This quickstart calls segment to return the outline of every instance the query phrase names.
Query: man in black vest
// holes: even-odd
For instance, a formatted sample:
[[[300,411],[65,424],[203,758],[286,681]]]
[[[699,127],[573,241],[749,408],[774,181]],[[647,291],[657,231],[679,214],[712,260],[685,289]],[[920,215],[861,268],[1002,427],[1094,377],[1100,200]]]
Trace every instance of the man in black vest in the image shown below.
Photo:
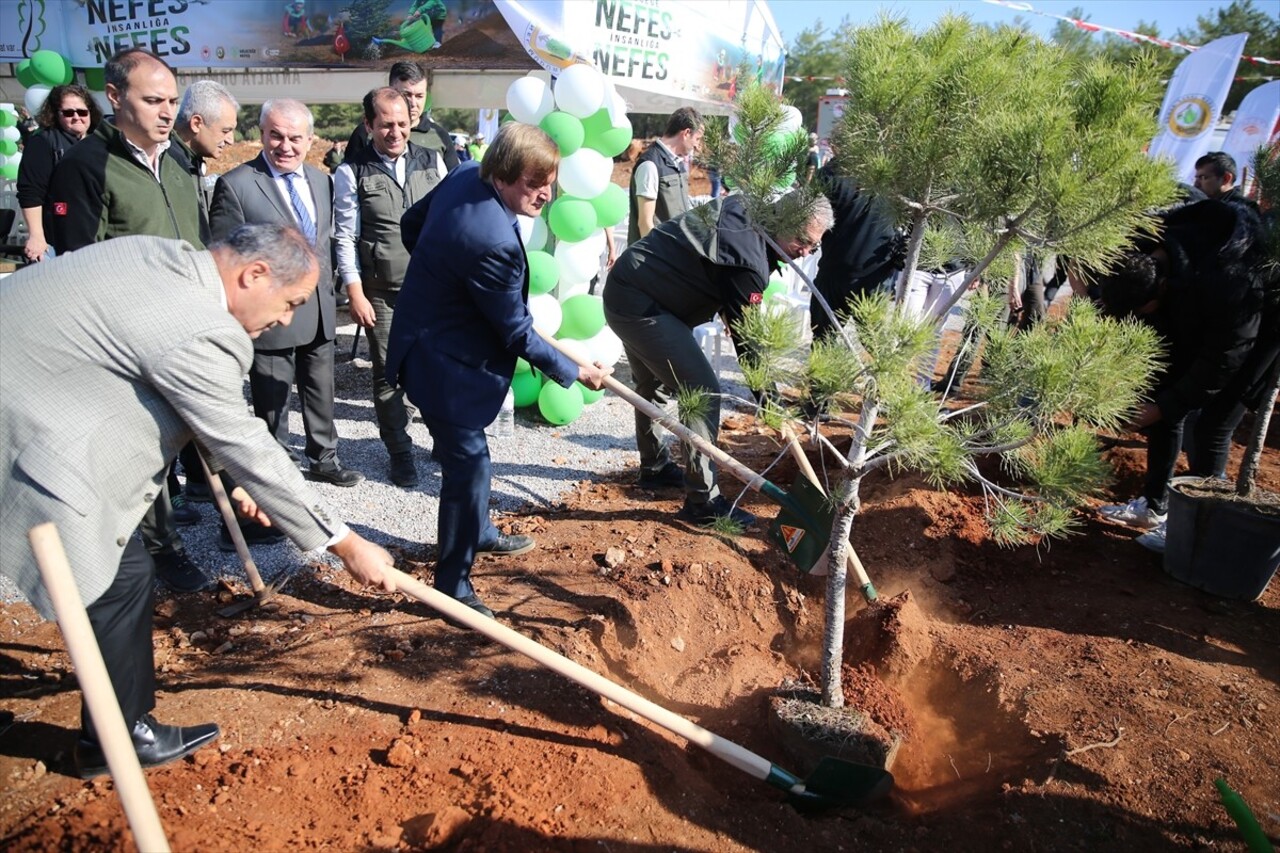
[[[689,208],[688,173],[685,159],[698,152],[704,133],[704,121],[700,113],[692,107],[681,107],[670,116],[664,135],[652,143],[637,159],[631,183],[628,235],[628,244],[634,244],[660,224],[677,216]]]
[[[389,71],[388,86],[405,96],[409,111],[409,141],[417,146],[439,152],[447,169],[452,170],[458,166],[460,161],[455,150],[455,146],[446,128],[432,120],[427,104],[428,94],[428,85],[425,73],[421,65],[415,62],[400,61],[394,64]],[[353,158],[369,147],[370,139],[367,125],[363,122],[353,130],[346,146],[345,158]]]
[[[422,148],[410,141],[411,114],[406,97],[394,88],[386,87],[370,91],[363,100],[366,131],[371,144],[348,156],[335,174],[335,241],[338,272],[349,294],[351,317],[368,332],[373,378],[373,395],[380,436],[389,453],[391,482],[403,488],[413,488],[418,481],[408,429],[409,415],[402,389],[390,386],[385,375],[387,345],[397,300],[409,262],[409,253],[402,243],[400,221],[405,211],[438,184],[448,170],[439,151]]]

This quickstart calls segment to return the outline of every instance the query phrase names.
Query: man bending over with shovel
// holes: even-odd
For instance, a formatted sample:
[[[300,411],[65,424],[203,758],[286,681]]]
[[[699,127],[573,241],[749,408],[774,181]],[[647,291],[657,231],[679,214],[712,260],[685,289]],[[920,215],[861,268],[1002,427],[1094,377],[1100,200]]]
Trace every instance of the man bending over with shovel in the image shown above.
[[[718,436],[720,387],[717,374],[693,337],[692,329],[720,314],[730,329],[750,306],[760,305],[771,272],[782,258],[773,246],[778,245],[793,260],[813,252],[834,220],[828,199],[818,196],[804,224],[793,234],[769,235],[750,219],[741,195],[734,194],[693,209],[662,224],[625,250],[611,271],[603,298],[607,324],[622,340],[637,394],[655,403],[661,388],[672,394],[682,387],[706,392],[708,405],[692,428],[713,443]],[[635,414],[642,487],[684,487],[687,496],[679,517],[699,525],[726,516],[744,527],[754,524],[755,516],[731,505],[719,492],[714,463],[704,454],[687,448],[684,468],[671,461],[655,422],[639,409]],[[785,195],[779,205],[791,203]]]
[[[143,236],[119,237],[20,271],[0,284],[0,445],[8,454],[0,476],[0,568],[46,618],[54,612],[26,539],[29,528],[52,520],[61,534],[78,587],[142,767],[154,767],[182,758],[218,736],[216,723],[187,727],[159,724],[150,713],[156,704],[151,632],[155,564],[132,532],[155,497],[177,450],[193,439],[242,486],[232,493],[242,514],[279,528],[303,549],[328,548],[360,583],[395,589],[384,569],[393,565],[389,553],[348,529],[315,493],[263,423],[246,409],[241,388],[253,357],[252,339],[275,325],[286,325],[316,287],[319,267],[312,248],[297,230],[279,225],[247,225],[202,252],[182,241]],[[85,709],[74,757],[82,779],[107,772],[103,749]]]

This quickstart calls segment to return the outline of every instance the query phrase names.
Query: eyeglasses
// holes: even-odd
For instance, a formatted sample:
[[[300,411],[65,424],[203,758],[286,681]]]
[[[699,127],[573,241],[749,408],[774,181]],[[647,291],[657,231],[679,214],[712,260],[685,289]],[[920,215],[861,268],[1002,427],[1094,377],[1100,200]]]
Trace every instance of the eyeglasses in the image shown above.
[[[75,117],[86,118],[90,116],[90,111],[87,109],[77,109],[67,108],[60,111],[62,117],[69,119]]]

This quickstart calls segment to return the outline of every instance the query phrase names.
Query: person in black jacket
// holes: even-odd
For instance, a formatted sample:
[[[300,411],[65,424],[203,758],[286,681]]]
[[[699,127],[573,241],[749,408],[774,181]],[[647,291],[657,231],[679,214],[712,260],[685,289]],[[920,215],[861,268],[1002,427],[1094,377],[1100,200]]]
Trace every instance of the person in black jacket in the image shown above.
[[[623,342],[636,393],[653,402],[664,388],[669,396],[682,388],[706,391],[707,405],[692,428],[713,443],[719,434],[719,380],[691,331],[719,313],[731,329],[749,307],[760,304],[771,272],[782,258],[767,242],[762,228],[753,223],[739,194],[701,205],[658,226],[623,252],[611,271],[603,295],[606,321]],[[656,425],[647,415],[635,412],[641,488],[685,487],[686,499],[680,517],[703,525],[725,516],[747,527],[755,520],[751,514],[732,506],[719,492],[714,465],[706,455],[686,449],[685,471],[672,461]],[[794,260],[813,252],[832,223],[831,203],[819,195],[805,223],[795,234],[778,234],[773,239]]]
[[[1138,541],[1155,551],[1163,550],[1169,480],[1174,474],[1187,415],[1202,409],[1196,428],[1197,439],[1189,460],[1192,475],[1220,475],[1231,433],[1222,426],[1253,385],[1249,376],[1270,370],[1272,358],[1263,365],[1249,365],[1263,322],[1263,281],[1260,275],[1261,225],[1258,214],[1247,205],[1208,200],[1176,208],[1163,215],[1163,236],[1142,241],[1099,284],[1102,305],[1108,315],[1141,317],[1159,332],[1167,348],[1166,363],[1148,402],[1142,403],[1130,426],[1147,432],[1147,475],[1142,495],[1126,504],[1101,507],[1100,512],[1106,518],[1149,532]]]
[[[36,120],[42,130],[26,139],[17,179],[17,195],[28,235],[24,250],[25,258],[32,263],[44,260],[50,247],[48,236],[52,230],[47,218],[52,214],[46,208],[48,187],[55,167],[70,148],[91,133],[103,119],[103,113],[86,88],[76,83],[54,87],[39,110]]]

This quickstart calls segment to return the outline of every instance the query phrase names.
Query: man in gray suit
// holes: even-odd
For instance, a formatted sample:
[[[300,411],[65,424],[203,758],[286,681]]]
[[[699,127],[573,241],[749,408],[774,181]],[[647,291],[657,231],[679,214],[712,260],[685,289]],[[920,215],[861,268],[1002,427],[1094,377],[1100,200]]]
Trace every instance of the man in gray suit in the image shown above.
[[[219,240],[244,223],[274,223],[295,226],[313,243],[321,266],[318,286],[306,304],[300,307],[292,324],[268,332],[255,340],[255,355],[249,378],[253,407],[282,445],[288,446],[288,415],[291,390],[296,378],[306,438],[305,450],[312,478],[348,488],[364,479],[359,472],[341,467],[337,455],[337,434],[334,422],[334,349],[336,304],[330,256],[333,226],[331,178],[304,161],[314,139],[312,114],[305,104],[294,100],[274,100],[264,103],[259,121],[264,149],[259,157],[228,172],[218,181],[209,213],[212,237]]]
[[[215,468],[225,466],[241,485],[232,493],[241,513],[278,527],[303,549],[329,548],[361,584],[395,587],[383,571],[393,563],[386,551],[349,530],[306,482],[262,424],[245,410],[240,383],[253,358],[251,338],[288,323],[314,290],[319,267],[312,247],[291,227],[247,226],[203,252],[182,241],[142,236],[119,237],[19,271],[0,284],[0,443],[8,460],[0,472],[0,568],[47,618],[53,611],[26,539],[29,528],[50,520],[57,525],[122,710],[143,767],[158,766],[186,755],[218,736],[216,724],[187,727],[162,725],[154,719],[154,667],[151,638],[155,566],[132,532],[163,485],[169,462],[183,444],[194,439],[206,449]],[[87,711],[82,709],[82,733],[74,754],[84,778],[106,772],[105,760]]]

